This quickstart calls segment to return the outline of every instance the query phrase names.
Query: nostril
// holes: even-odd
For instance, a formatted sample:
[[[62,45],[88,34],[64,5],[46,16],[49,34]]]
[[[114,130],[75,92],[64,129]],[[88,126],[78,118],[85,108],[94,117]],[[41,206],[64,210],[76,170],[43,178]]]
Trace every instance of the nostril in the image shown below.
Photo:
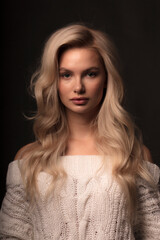
[[[84,86],[80,86],[82,87],[77,88],[79,87],[75,88],[74,93],[81,94],[85,93],[85,89]]]

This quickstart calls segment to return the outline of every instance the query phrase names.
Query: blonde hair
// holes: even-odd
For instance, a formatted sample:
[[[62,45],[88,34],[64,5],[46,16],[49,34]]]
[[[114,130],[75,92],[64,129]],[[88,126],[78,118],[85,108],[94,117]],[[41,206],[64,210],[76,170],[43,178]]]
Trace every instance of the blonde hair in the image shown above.
[[[45,171],[49,173],[53,176],[53,180],[50,186],[54,187],[58,179],[63,179],[67,176],[61,165],[59,156],[65,155],[69,131],[64,107],[61,102],[58,95],[58,84],[59,72],[58,68],[60,55],[68,48],[81,47],[87,47],[95,49],[100,56],[106,70],[107,80],[106,92],[101,107],[97,116],[92,124],[96,130],[97,142],[97,148],[102,155],[110,154],[114,160],[113,175],[122,187],[128,200],[129,211],[132,216],[135,208],[136,192],[136,177],[139,176],[151,182],[151,178],[143,162],[147,157],[144,155],[141,135],[137,129],[129,114],[122,108],[122,103],[124,92],[122,80],[118,71],[115,55],[115,49],[111,40],[105,33],[88,27],[82,24],[73,24],[60,29],[51,35],[46,43],[39,70],[33,76],[31,82],[37,104],[37,111],[34,117],[34,130],[36,141],[27,151],[21,169],[24,180],[25,178],[26,190],[32,200],[38,192],[37,181],[37,176],[41,171]]]

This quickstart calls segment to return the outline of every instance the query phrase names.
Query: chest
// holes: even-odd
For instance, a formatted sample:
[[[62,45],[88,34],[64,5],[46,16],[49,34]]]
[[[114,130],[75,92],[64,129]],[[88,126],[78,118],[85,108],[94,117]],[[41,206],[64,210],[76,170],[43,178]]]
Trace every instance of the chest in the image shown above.
[[[65,239],[70,239],[67,234],[71,234],[74,239],[116,239],[123,230],[125,228],[130,229],[129,221],[127,221],[126,201],[124,195],[116,182],[107,176],[80,178],[76,178],[68,176],[67,180],[63,186],[57,186],[53,195],[52,195],[46,200],[44,196],[45,193],[44,176],[39,179],[39,187],[41,191],[41,198],[37,204],[34,214],[38,219],[43,218],[44,226],[48,233],[53,231],[53,223],[56,228],[57,234],[53,237],[57,237],[64,233]]]

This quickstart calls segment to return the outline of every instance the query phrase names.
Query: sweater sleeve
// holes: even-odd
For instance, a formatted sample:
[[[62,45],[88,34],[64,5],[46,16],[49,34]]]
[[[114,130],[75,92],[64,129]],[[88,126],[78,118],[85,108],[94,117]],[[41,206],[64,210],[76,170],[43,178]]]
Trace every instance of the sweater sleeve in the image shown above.
[[[159,184],[160,171],[159,167],[154,164],[148,163],[147,161],[147,167],[157,186],[157,188],[156,189],[150,186],[144,180],[140,179],[138,181],[138,194],[137,219],[137,223],[135,227],[135,239],[140,240],[138,239],[149,240],[155,240],[159,239],[160,235],[160,193],[158,188]]]
[[[32,239],[32,226],[29,211],[29,206],[24,189],[18,165],[18,161],[13,161],[15,162],[10,163],[8,168],[7,177],[7,189],[6,194],[3,200],[1,209],[0,214],[0,239],[19,239],[28,240]]]

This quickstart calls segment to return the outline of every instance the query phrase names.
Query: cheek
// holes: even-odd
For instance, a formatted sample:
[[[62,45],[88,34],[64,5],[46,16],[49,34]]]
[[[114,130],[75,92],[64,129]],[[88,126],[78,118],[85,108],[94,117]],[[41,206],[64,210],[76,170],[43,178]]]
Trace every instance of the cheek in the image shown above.
[[[62,81],[62,82],[60,81],[58,85],[58,91],[59,97],[62,103],[65,105],[67,104],[68,100],[71,96],[71,87],[69,83],[67,85],[67,83]]]
[[[98,98],[99,95],[99,98],[102,94],[103,96],[104,86],[105,85],[100,84],[96,84],[96,85],[92,87],[92,91],[94,95],[95,94]]]
[[[104,97],[104,89],[105,89],[103,84],[97,84],[93,87],[92,85],[92,90],[91,88],[93,98],[95,103],[95,104],[99,104],[102,100]]]
[[[71,91],[72,87],[72,84],[70,82],[66,82],[60,81],[58,85],[58,89],[59,93],[66,93],[70,91]]]
[[[58,92],[60,97],[66,96],[65,95],[67,91],[67,88],[65,84],[60,81],[58,85]]]

